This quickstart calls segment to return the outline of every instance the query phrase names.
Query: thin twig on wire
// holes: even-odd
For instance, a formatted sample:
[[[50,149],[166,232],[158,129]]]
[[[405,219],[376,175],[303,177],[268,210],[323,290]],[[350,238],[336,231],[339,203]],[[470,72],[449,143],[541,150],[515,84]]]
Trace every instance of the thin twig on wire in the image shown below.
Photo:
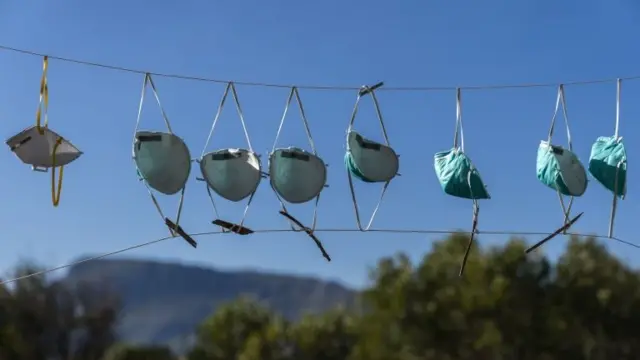
[[[472,90],[491,90],[525,88],[556,87],[560,82],[564,85],[585,85],[594,84],[611,83],[621,80],[627,81],[640,79],[640,75],[635,76],[617,77],[602,79],[598,79],[574,81],[562,81],[551,83],[492,84],[485,85],[451,86],[427,86],[405,87],[385,87],[378,90],[382,91],[448,91],[457,89]],[[216,79],[178,74],[162,73],[94,62],[59,56],[50,55],[39,52],[12,47],[4,45],[0,45],[0,50],[8,51],[28,55],[42,57],[47,56],[51,59],[60,61],[130,73],[143,74],[149,73],[154,76],[187,80],[220,83],[229,83],[231,80]],[[317,90],[350,91],[359,90],[362,86],[333,86],[311,85],[295,85],[298,89]],[[258,87],[291,88],[293,84],[281,84],[257,82],[253,82],[231,81],[237,85],[251,86]]]
[[[108,257],[176,238],[177,236],[166,237],[142,243],[114,251],[105,253],[88,258],[28,274],[7,280],[0,281],[0,286],[22,280],[60,270],[84,263]],[[371,229],[366,232],[390,233],[401,234],[470,234],[470,231],[458,230],[415,229]],[[495,235],[532,236],[547,236],[548,232],[531,232],[500,230],[496,230],[480,231],[476,230],[476,234]],[[640,249],[640,245],[618,238],[604,235],[575,233],[567,233],[568,236],[585,236],[603,239],[610,239],[632,247]],[[328,228],[324,229],[317,229],[313,232],[336,232],[343,233],[362,232],[361,230],[349,228]],[[255,233],[279,233],[296,232],[290,228],[285,229],[266,229],[253,231]],[[224,233],[221,231],[210,231],[190,234],[190,237],[198,237],[210,235],[219,235]]]

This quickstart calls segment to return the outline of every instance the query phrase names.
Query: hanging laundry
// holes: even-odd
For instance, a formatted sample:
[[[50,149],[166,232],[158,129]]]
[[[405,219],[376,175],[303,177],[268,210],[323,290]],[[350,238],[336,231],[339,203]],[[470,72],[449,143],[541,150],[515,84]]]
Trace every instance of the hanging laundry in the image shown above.
[[[608,234],[609,238],[613,236],[613,229],[616,212],[618,198],[622,199],[626,196],[627,184],[627,154],[622,139],[619,135],[620,103],[621,87],[621,80],[617,79],[616,110],[615,129],[613,137],[599,137],[592,146],[589,162],[589,171],[593,177],[613,194],[613,199]]]
[[[439,152],[434,155],[434,166],[436,175],[445,193],[451,196],[473,200],[473,210],[472,227],[469,240],[462,262],[459,274],[461,277],[464,272],[470,250],[472,246],[478,223],[479,207],[478,200],[491,198],[478,170],[474,166],[471,160],[465,153],[462,117],[461,91],[458,87],[456,91],[456,127],[455,127],[453,148],[447,151]]]
[[[263,175],[259,156],[253,151],[242,111],[234,84],[230,81],[226,87],[220,102],[207,139],[199,160],[202,177],[197,179],[206,182],[207,192],[217,218],[212,223],[221,227],[224,233],[230,231],[243,236],[254,232],[243,225],[248,211]],[[234,100],[236,109],[245,135],[248,149],[232,148],[222,149],[205,153],[221,114],[230,90]],[[249,198],[241,221],[237,224],[220,219],[218,211],[211,189],[219,196],[229,201],[236,202]]]
[[[317,220],[317,210],[321,192],[326,187],[327,175],[327,169],[323,160],[318,156],[300,96],[297,87],[292,87],[288,97],[284,112],[278,129],[272,150],[269,157],[269,173],[271,186],[280,202],[282,209],[280,213],[292,222],[292,230],[299,231],[293,225],[306,232],[314,241],[327,261],[331,261],[330,257],[319,240],[314,233]],[[295,147],[277,148],[279,138],[292,100],[295,97],[310,146],[311,152]],[[315,199],[312,223],[311,227],[307,227],[290,214],[286,207],[285,202],[292,204],[301,204]]]
[[[390,145],[384,122],[377,98],[374,91],[384,85],[382,82],[370,87],[365,85],[359,90],[347,131],[346,145],[347,149],[344,159],[358,227],[361,231],[368,231],[371,226],[390,183],[398,175],[399,167],[399,156]],[[360,100],[367,94],[371,95],[384,138],[385,144],[379,143],[364,137],[352,128],[356,117]],[[361,220],[353,183],[353,176],[364,183],[384,183],[379,199],[366,227],[362,226]]]
[[[146,73],[144,79],[142,93],[140,101],[133,142],[133,159],[135,163],[138,175],[145,185],[158,212],[169,228],[172,236],[180,236],[192,246],[197,248],[197,243],[180,227],[179,222],[182,210],[186,185],[191,169],[191,156],[188,148],[184,141],[173,133],[169,120],[161,104],[156,87],[150,74]],[[167,129],[167,132],[139,130],[141,117],[147,86],[150,86],[160,110]],[[180,198],[175,223],[165,216],[154,194],[153,190],[168,196],[180,193]]]
[[[47,73],[48,73],[48,59],[46,55],[43,60],[43,71],[40,84],[40,94],[35,126],[30,127],[9,138],[6,143],[14,154],[24,163],[30,165],[33,171],[46,172],[51,168],[51,194],[53,206],[57,208],[59,204],[62,186],[64,167],[79,158],[83,154],[77,147],[48,127],[48,114],[49,92]],[[58,178],[56,187],[56,168],[59,169]]]
[[[586,170],[572,149],[572,142],[565,100],[564,86],[560,84],[558,90],[556,104],[547,140],[542,140],[538,148],[536,165],[537,177],[543,184],[557,192],[564,217],[564,222],[562,227],[527,250],[529,252],[561,233],[564,233],[581,217],[582,213],[570,220],[571,209],[575,198],[583,195],[587,188]],[[564,118],[568,142],[568,148],[553,144],[552,139],[560,105],[562,108],[562,114]],[[570,196],[570,201],[566,206],[563,196]]]

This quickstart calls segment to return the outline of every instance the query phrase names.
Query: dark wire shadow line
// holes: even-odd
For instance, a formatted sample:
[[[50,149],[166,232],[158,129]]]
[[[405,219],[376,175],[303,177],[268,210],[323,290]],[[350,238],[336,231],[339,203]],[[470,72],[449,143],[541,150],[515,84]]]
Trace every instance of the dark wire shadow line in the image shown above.
[[[145,242],[85,259],[57,266],[0,282],[0,286],[53,272],[91,261],[97,260],[152,245],[172,239],[179,238],[183,238],[179,235],[174,236],[169,236]],[[471,235],[471,231],[446,230],[428,229],[369,229],[367,233],[375,232],[382,233],[407,234],[467,234]],[[476,235],[505,235],[528,236],[548,236],[549,232],[532,232],[500,230],[488,230],[486,231],[476,231]],[[600,239],[609,239],[635,248],[640,249],[640,245],[615,237],[610,238],[606,235],[579,233],[567,233],[564,235],[573,236],[589,236]],[[324,229],[317,229],[313,232],[355,233],[362,233],[360,229],[344,228],[326,228]],[[256,230],[253,232],[257,234],[270,233],[277,233],[300,232],[287,227],[286,229],[270,229]],[[205,232],[193,233],[187,235],[191,238],[214,235],[219,235],[229,233],[222,231],[209,231]]]

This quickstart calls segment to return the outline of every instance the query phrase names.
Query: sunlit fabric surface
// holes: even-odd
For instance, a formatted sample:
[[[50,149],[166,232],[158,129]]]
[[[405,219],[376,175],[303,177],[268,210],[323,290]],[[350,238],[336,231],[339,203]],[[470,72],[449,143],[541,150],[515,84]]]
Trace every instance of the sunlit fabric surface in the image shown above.
[[[134,155],[134,159],[140,176],[146,181],[149,186],[157,191],[166,195],[172,195],[177,193],[183,189],[188,179],[191,168],[191,158],[189,150],[183,140],[174,134],[162,132],[138,131],[136,133],[133,151]]]
[[[260,160],[255,153],[245,149],[235,149],[231,148],[214,151],[204,155],[200,163],[201,172],[205,180],[212,190],[224,199],[235,202],[240,201],[246,198],[256,191],[262,177]]]
[[[348,150],[345,156],[345,165],[348,171],[355,177],[365,182],[386,182],[391,180],[397,175],[399,168],[399,160],[397,155],[392,148],[367,139],[363,137],[355,131],[350,131],[347,136],[347,142]]]
[[[307,202],[318,196],[326,184],[327,174],[326,166],[323,160],[317,156],[305,150],[293,147],[283,149],[278,149],[273,152],[270,157],[270,180],[272,186],[279,196],[288,202],[295,204]]]
[[[586,170],[575,154],[571,151],[560,146],[555,146],[550,144],[546,141],[541,141],[538,149],[536,166],[537,176],[540,182],[564,195],[571,196],[580,196],[584,194],[587,188],[587,181]]]
[[[60,137],[57,133],[47,128],[40,128],[45,134],[40,134],[36,126],[32,126],[15,135],[6,141],[7,144],[21,161],[34,167],[49,168],[53,166],[53,152],[55,144]],[[65,166],[81,156],[82,152],[67,140],[63,139],[56,149],[55,166]]]

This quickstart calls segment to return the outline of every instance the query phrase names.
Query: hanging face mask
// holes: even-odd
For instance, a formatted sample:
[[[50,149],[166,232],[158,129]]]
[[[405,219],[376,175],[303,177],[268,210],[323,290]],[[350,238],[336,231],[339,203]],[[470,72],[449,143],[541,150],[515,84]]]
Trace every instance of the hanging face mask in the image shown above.
[[[380,83],[370,87],[366,86],[361,88],[358,94],[347,131],[346,152],[344,159],[348,177],[358,228],[362,231],[368,231],[371,226],[391,180],[398,176],[399,166],[399,156],[390,145],[379,104],[374,91],[384,84]],[[360,100],[367,94],[371,95],[384,138],[385,145],[368,139],[352,129],[356,117]],[[365,183],[384,183],[379,200],[366,227],[362,226],[352,178],[354,177]]]
[[[184,141],[173,133],[167,116],[160,102],[156,88],[150,74],[146,73],[144,81],[133,142],[133,157],[139,177],[143,181],[158,212],[169,228],[172,236],[180,236],[195,248],[197,244],[179,225],[186,185],[191,169],[191,158],[189,150]],[[150,85],[154,96],[161,111],[167,130],[166,132],[138,130],[139,128],[146,90],[148,85]],[[153,192],[154,190],[165,195],[172,195],[180,193],[180,198],[175,223],[165,216]]]
[[[252,153],[250,150],[229,148],[215,151],[205,154],[200,162],[200,167],[203,177],[207,183],[220,197],[233,202],[238,202],[243,200],[252,195],[256,190],[260,182],[262,176],[261,171],[260,161],[256,154]]]
[[[536,165],[537,177],[540,182],[557,192],[562,210],[564,215],[564,225],[550,235],[527,250],[529,252],[561,233],[565,233],[580,217],[582,213],[570,220],[571,209],[575,197],[583,196],[587,188],[587,183],[586,170],[575,154],[572,150],[572,145],[570,129],[568,119],[563,85],[559,85],[556,105],[547,140],[542,140],[538,148]],[[553,144],[552,139],[556,120],[560,106],[562,106],[562,114],[564,118],[568,142],[568,148]],[[570,201],[566,206],[563,196],[570,196]]]
[[[173,195],[181,191],[185,186],[190,172],[191,164],[190,153],[184,141],[174,134],[170,133],[143,131],[137,131],[134,144],[134,157],[139,174],[147,183],[151,188],[165,195]]]
[[[347,136],[347,144],[349,151],[345,157],[345,163],[347,168],[351,175],[362,181],[367,183],[386,182],[391,180],[397,175],[399,168],[399,160],[397,155],[394,150],[390,147],[365,138],[355,131],[350,131]]]
[[[46,172],[51,168],[51,194],[54,207],[58,206],[60,199],[64,167],[80,157],[83,153],[70,142],[48,127],[48,112],[49,92],[47,75],[48,67],[48,56],[43,58],[43,72],[40,87],[40,96],[36,119],[36,125],[26,129],[8,139],[6,143],[14,154],[24,163],[30,165],[34,171]],[[56,169],[59,169],[57,188],[56,185]],[[44,116],[44,122],[41,121]]]
[[[249,208],[263,176],[259,157],[253,150],[234,84],[230,82],[226,87],[200,158],[199,163],[202,176],[199,180],[206,182],[208,195],[217,218],[212,223],[220,226],[224,232],[230,231],[243,236],[254,232],[243,225]],[[230,91],[234,100],[237,112],[244,131],[248,149],[227,148],[210,152],[206,152],[214,131],[219,119],[227,97]],[[220,219],[217,206],[210,189],[227,201],[237,202],[248,199],[242,219],[238,224],[233,223]]]
[[[269,173],[271,186],[281,204],[282,209],[281,214],[288,218],[294,231],[305,231],[314,241],[327,261],[331,261],[330,257],[319,240],[314,233],[317,217],[317,209],[321,191],[325,188],[327,179],[327,171],[325,163],[317,154],[302,102],[297,88],[292,87],[288,97],[284,112],[278,129],[272,150],[269,157]],[[292,100],[295,96],[310,146],[311,152],[295,147],[277,148],[279,138]],[[300,204],[308,202],[315,198],[315,203],[311,227],[306,227],[288,212],[285,202],[292,204]]]
[[[596,180],[612,193],[613,199],[609,227],[608,236],[613,238],[613,229],[616,212],[618,198],[622,199],[626,196],[627,184],[627,154],[622,139],[619,135],[620,101],[621,85],[621,80],[617,79],[616,114],[615,129],[614,136],[610,137],[599,137],[592,146],[589,162],[589,171]]]
[[[479,207],[478,200],[491,198],[483,182],[478,171],[473,165],[470,158],[465,154],[463,126],[462,122],[461,89],[456,89],[456,124],[453,149],[436,153],[434,157],[434,167],[436,175],[445,193],[451,196],[473,200],[473,211],[472,228],[469,240],[462,262],[459,275],[463,275],[469,253],[473,244],[474,237],[477,230]]]

